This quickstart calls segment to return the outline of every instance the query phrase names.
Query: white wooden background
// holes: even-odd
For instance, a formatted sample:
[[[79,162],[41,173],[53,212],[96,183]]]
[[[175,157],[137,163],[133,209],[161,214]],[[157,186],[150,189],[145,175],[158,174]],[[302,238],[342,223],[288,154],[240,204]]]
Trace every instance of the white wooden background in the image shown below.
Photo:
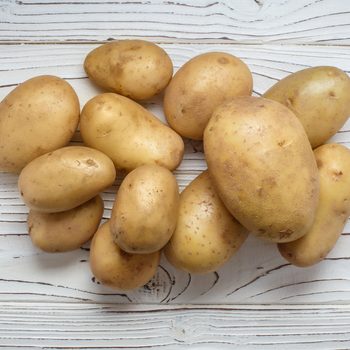
[[[153,348],[176,349],[183,348],[210,349],[350,349],[350,221],[336,247],[325,261],[312,268],[302,269],[292,266],[280,257],[275,246],[250,237],[235,257],[217,272],[202,277],[175,271],[163,258],[155,278],[143,288],[129,293],[117,292],[101,286],[91,273],[88,266],[89,244],[74,252],[54,255],[43,253],[33,247],[26,232],[26,209],[20,199],[16,186],[17,176],[0,173],[0,348],[35,348],[56,349]],[[254,93],[259,95],[281,78],[292,72],[315,65],[334,65],[350,73],[350,0],[197,0],[158,1],[154,0],[117,1],[107,0],[0,0],[0,99],[20,82],[40,74],[54,74],[68,80],[77,91],[82,105],[99,91],[87,79],[82,67],[85,55],[100,43],[113,38],[144,38],[159,43],[172,57],[176,69],[193,56],[206,51],[225,51],[237,55],[249,65],[254,77]],[[188,142],[185,159],[176,173],[181,189],[205,168],[200,142]],[[350,146],[350,122],[335,136],[334,141]],[[106,206],[104,217],[109,217],[116,189],[115,185],[103,194]],[[159,97],[145,105],[163,119]],[[78,134],[73,142],[79,142]]]

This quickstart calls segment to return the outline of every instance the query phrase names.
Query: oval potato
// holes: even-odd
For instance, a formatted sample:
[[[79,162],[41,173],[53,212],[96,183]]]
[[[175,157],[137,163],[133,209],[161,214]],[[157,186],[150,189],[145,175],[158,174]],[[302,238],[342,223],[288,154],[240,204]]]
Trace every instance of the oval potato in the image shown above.
[[[318,202],[319,185],[317,167],[310,144],[301,123],[288,108],[272,100],[253,97],[239,97],[217,108],[209,122],[204,134],[204,149],[210,175],[221,199],[234,217],[251,232],[260,237],[273,242],[287,242],[300,238],[309,230],[313,222]]]
[[[14,172],[18,172],[28,163],[37,157],[66,145],[72,137],[78,125],[80,109],[78,97],[73,89],[67,82],[60,78],[53,76],[38,76],[24,82],[18,86],[7,95],[0,104],[0,171]]]

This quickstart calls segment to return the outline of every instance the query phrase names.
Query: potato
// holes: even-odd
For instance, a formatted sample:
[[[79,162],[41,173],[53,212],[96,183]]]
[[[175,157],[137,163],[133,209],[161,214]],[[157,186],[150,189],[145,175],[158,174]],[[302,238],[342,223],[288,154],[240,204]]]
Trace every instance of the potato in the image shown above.
[[[31,209],[42,212],[48,213],[66,211],[76,207],[94,197],[106,188],[112,185],[116,175],[114,166],[111,160],[105,155],[99,151],[87,147],[75,146],[70,146],[48,153],[37,158],[28,164],[22,171],[19,177],[18,186],[22,197],[26,205]]]
[[[140,105],[129,99],[120,95],[110,93],[106,93],[97,96],[87,102],[82,111],[80,127],[82,137],[86,145],[98,149],[110,157],[118,169],[122,169],[130,171],[141,165],[148,164],[156,164],[174,170],[181,162],[184,150],[184,144],[182,138],[172,130],[161,122],[153,115]]]
[[[333,67],[322,66],[305,69],[290,75],[278,82],[264,94],[264,97],[274,100],[283,104],[293,111],[303,125],[313,148],[322,144],[337,132],[344,124],[350,114],[350,79],[346,73],[337,68]]]
[[[177,226],[175,231],[169,242],[164,249],[165,255],[169,262],[179,269],[192,273],[206,273],[214,271],[224,264],[240,247],[247,237],[247,230],[238,223],[230,214],[216,193],[213,187],[207,171],[205,171],[192,181],[181,194],[179,214]]]
[[[0,171],[13,172],[18,172],[28,163],[37,157],[66,145],[73,135],[78,125],[80,112],[79,101],[76,94],[71,86],[62,79],[54,76],[38,76],[22,83],[6,96],[0,104]]]
[[[160,259],[160,251],[149,254],[130,254],[123,251],[114,242],[110,231],[109,222],[105,222],[97,231],[93,238],[90,249],[90,266],[93,274],[101,283],[113,288],[124,290],[129,290],[141,287],[145,284],[155,275]]]
[[[294,265],[301,267],[305,267],[313,265],[324,259],[334,246],[341,234],[348,218],[350,215],[350,150],[343,146],[336,144],[326,144],[315,149],[314,153],[319,170],[320,184],[320,197],[314,223],[306,234],[301,238],[295,241],[278,245],[279,251],[284,258]]]
[[[179,195],[177,182],[173,174],[168,170],[159,166],[153,165],[144,165],[134,170],[127,175],[119,188],[113,208],[110,224],[111,231],[115,241],[122,250],[131,253],[147,254],[160,250],[169,240],[174,231],[176,226],[179,202]]]
[[[29,233],[33,244],[44,251],[49,252],[64,252],[77,249],[91,238],[98,228],[103,212],[103,202],[100,196],[97,196],[87,202],[77,207],[64,212],[54,213],[43,213],[30,210],[27,221]]]
[[[313,222],[318,202],[319,187],[317,167],[310,144],[301,123],[288,108],[274,101],[255,97],[239,97],[217,108],[209,122],[204,134],[204,149],[210,175],[220,197],[230,212],[240,223],[257,236],[273,242],[286,242],[298,239],[309,230]]]
[[[202,140],[204,130],[215,108],[224,102],[238,96],[247,96],[252,94],[252,76],[250,71],[246,65],[238,58],[229,54],[221,52],[209,52],[195,57],[184,64],[174,76],[166,90],[164,98],[164,110],[167,120],[171,127],[181,135],[185,137],[197,140]]]
[[[86,58],[84,64],[85,71],[90,79],[99,86],[107,90],[138,100],[143,100],[148,99],[159,93],[168,85],[173,73],[173,67],[171,59],[163,49],[153,43],[141,40],[121,40],[107,43],[98,47],[89,53]]]

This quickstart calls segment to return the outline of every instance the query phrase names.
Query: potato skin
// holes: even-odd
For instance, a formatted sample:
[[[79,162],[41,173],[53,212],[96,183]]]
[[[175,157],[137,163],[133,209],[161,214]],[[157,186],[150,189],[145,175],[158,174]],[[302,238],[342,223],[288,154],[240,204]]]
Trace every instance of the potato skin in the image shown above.
[[[33,244],[42,250],[48,252],[64,252],[77,249],[91,238],[96,231],[98,227],[103,214],[103,202],[100,196],[97,196],[80,206],[64,212],[54,213],[41,213],[36,211],[30,210],[27,221],[29,233]]]
[[[178,187],[175,176],[168,170],[162,167],[154,165],[144,165],[130,172],[123,181],[118,191],[111,216],[110,227],[115,241],[121,249],[129,253],[148,254],[160,250],[169,240],[175,229],[177,220],[179,203],[179,196]]]
[[[302,125],[289,109],[275,101],[253,97],[239,97],[217,108],[209,122],[204,134],[204,149],[210,175],[221,199],[234,217],[251,232],[260,237],[273,242],[288,242],[301,237],[309,230],[312,224],[318,202],[319,185],[317,167],[310,144]]]
[[[106,90],[120,94],[136,100],[143,100],[148,99],[159,93],[168,85],[173,73],[173,68],[172,61],[164,50],[155,44],[147,41],[139,40],[121,40],[107,43],[100,46],[90,52],[87,56],[84,63],[84,68],[89,78],[95,83]]]
[[[177,226],[175,231],[169,242],[164,249],[165,256],[171,264],[180,269],[192,273],[206,273],[214,271],[227,262],[240,247],[247,237],[247,230],[236,221],[227,210],[215,191],[210,179],[207,170],[192,181],[181,194],[180,199],[180,206]]]
[[[108,221],[101,226],[96,233],[93,238],[90,249],[90,265],[93,275],[103,284],[115,289],[124,290],[129,290],[138,288],[144,285],[155,275],[160,259],[160,251],[149,254],[130,254],[123,251],[114,242],[110,230]]]
[[[238,96],[246,96],[251,95],[253,82],[251,73],[248,67],[241,60],[234,56],[223,52],[210,52],[196,56],[183,65],[176,73],[166,89],[164,100],[164,112],[168,122],[172,128],[184,137],[198,140],[202,140],[204,130],[215,108],[224,102]]]
[[[184,144],[182,138],[174,131],[165,125],[143,107],[135,102],[123,96],[111,93],[106,93],[97,96],[87,102],[82,111],[80,127],[82,137],[86,145],[97,149],[108,155],[113,161],[116,168],[130,171],[141,165],[148,164],[156,164],[164,167],[173,170],[179,165],[182,159],[184,150]]]
[[[28,163],[37,157],[66,145],[72,137],[78,125],[80,110],[78,97],[73,89],[67,82],[60,78],[53,76],[38,76],[24,82],[18,86],[7,95],[0,104],[0,171],[13,172],[17,173]]]
[[[37,211],[51,213],[65,211],[76,207],[94,197],[114,182],[116,174],[114,166],[111,160],[105,155],[97,150],[86,147],[76,146],[70,146],[48,153],[37,158],[28,164],[22,171],[19,177],[18,186],[23,200],[29,208]]]
[[[350,114],[350,79],[347,74],[338,68],[325,66],[322,66],[305,69],[292,74],[281,80],[269,89],[263,96],[266,98],[274,100],[283,104],[293,111],[303,125],[313,148],[317,147],[322,144],[337,132],[344,124]]]
[[[305,267],[313,265],[324,259],[334,246],[341,234],[348,218],[350,215],[350,150],[341,145],[335,144],[326,144],[315,149],[314,154],[318,165],[320,181],[320,196],[314,222],[309,231],[302,237],[295,241],[278,245],[279,251],[284,258],[294,265],[301,267]]]

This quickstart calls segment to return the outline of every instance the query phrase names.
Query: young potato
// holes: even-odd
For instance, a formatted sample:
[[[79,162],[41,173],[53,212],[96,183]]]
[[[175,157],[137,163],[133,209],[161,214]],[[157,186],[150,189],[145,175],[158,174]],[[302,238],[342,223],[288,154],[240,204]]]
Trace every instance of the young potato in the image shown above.
[[[166,90],[164,98],[164,110],[167,120],[171,127],[181,135],[185,137],[197,140],[202,140],[204,130],[215,108],[224,102],[238,96],[246,96],[251,95],[253,82],[251,73],[246,64],[236,57],[226,53],[220,52],[210,52],[194,57],[182,66],[174,76]]]
[[[305,69],[290,75],[278,82],[264,94],[264,97],[274,100],[283,104],[293,111],[303,125],[313,149],[322,144],[337,132],[344,124],[350,114],[350,79],[346,73],[335,67],[322,66]]]
[[[100,196],[97,196],[87,202],[77,207],[64,212],[54,213],[43,213],[30,210],[27,221],[29,233],[33,244],[44,251],[49,252],[64,252],[77,249],[91,238],[98,228],[103,212],[103,202]]]
[[[313,222],[318,202],[319,187],[317,167],[310,144],[301,123],[288,108],[274,101],[255,97],[239,97],[217,108],[209,122],[204,134],[204,149],[210,175],[221,199],[234,217],[251,232],[260,237],[273,242],[286,242],[298,239],[309,230]]]
[[[148,254],[130,254],[123,251],[114,242],[110,231],[109,222],[107,222],[98,229],[93,238],[90,249],[90,266],[93,274],[101,283],[113,288],[121,290],[129,290],[138,288],[144,285],[155,275],[160,259],[160,251]]]
[[[350,214],[350,150],[343,146],[336,144],[326,144],[313,151],[318,165],[320,181],[320,197],[314,223],[306,234],[301,238],[295,241],[278,245],[279,251],[284,258],[294,265],[301,267],[305,267],[313,265],[324,259],[334,246],[341,234],[347,220]]]
[[[139,104],[123,96],[111,93],[107,93],[96,96],[87,103],[82,110],[80,128],[82,137],[86,145],[98,149],[110,157],[118,169],[122,169],[130,171],[141,165],[148,164],[155,164],[166,167],[170,170],[174,170],[181,162],[184,150],[184,144],[182,138]]]
[[[30,162],[22,171],[19,177],[18,186],[22,197],[26,205],[31,209],[36,211],[49,213],[65,211],[76,207],[94,197],[106,188],[112,185],[115,179],[116,174],[114,166],[111,160],[105,155],[97,150],[86,147],[76,146],[69,146],[46,154]]]
[[[137,100],[143,100],[148,99],[159,93],[168,85],[173,73],[173,68],[172,61],[164,50],[155,44],[147,41],[139,40],[121,40],[107,43],[100,46],[89,53],[86,58],[84,64],[84,68],[89,78],[95,83],[105,89]]]
[[[66,145],[72,137],[78,125],[80,109],[78,97],[73,89],[67,82],[60,78],[53,76],[38,76],[22,83],[6,96],[0,104],[0,171],[13,172],[17,173],[28,163],[37,157]]]
[[[230,214],[215,192],[207,171],[205,171],[190,183],[181,194],[180,201],[180,206],[177,226],[175,231],[169,242],[164,249],[165,255],[171,264],[180,269],[192,273],[208,273],[216,270],[226,262],[240,247],[247,237],[247,230],[238,223]]]
[[[135,169],[127,175],[119,188],[113,208],[110,223],[110,227],[115,241],[122,250],[131,253],[147,254],[160,250],[169,240],[174,231],[176,226],[179,202],[179,196],[178,187],[175,176],[168,170],[162,167],[154,165],[145,165]]]

